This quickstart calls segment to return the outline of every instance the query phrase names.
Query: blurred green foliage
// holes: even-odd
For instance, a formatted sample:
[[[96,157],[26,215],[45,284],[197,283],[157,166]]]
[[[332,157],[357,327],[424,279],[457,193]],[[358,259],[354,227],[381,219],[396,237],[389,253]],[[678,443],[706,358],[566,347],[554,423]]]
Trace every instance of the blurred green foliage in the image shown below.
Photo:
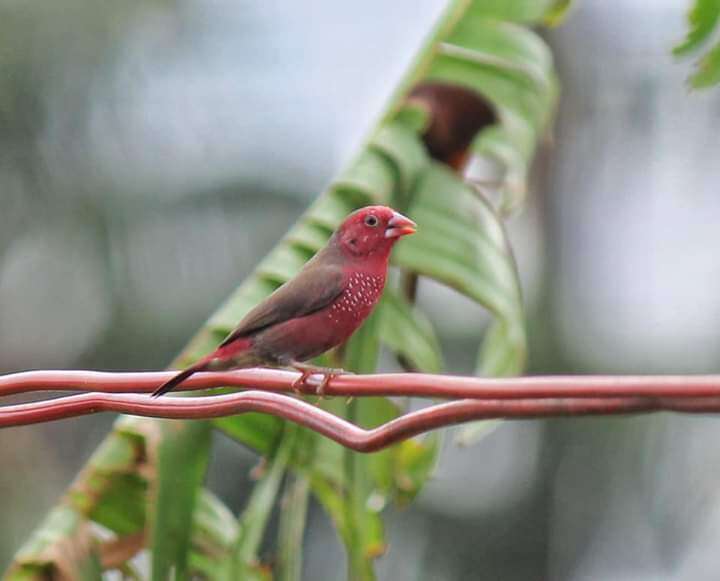
[[[720,0],[694,0],[694,4],[688,13],[688,32],[686,38],[673,49],[673,54],[678,57],[682,57],[697,54],[704,45],[708,43],[720,20]],[[696,70],[690,77],[689,82],[692,87],[698,89],[708,88],[720,83],[720,42],[717,42],[707,50],[696,63]]]

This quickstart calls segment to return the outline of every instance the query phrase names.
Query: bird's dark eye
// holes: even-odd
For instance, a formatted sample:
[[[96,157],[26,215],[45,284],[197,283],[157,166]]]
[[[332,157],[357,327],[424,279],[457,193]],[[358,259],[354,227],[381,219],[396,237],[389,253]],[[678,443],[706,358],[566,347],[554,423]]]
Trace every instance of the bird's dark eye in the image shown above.
[[[373,215],[369,215],[365,217],[364,223],[368,226],[373,227],[377,227],[378,223],[379,222],[377,217]]]

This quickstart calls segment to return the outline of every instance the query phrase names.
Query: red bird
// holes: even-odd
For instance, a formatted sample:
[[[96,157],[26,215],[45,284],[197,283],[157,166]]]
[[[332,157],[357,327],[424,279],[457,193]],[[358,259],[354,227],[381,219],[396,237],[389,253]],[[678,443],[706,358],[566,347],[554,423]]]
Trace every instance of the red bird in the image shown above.
[[[400,237],[415,232],[416,223],[389,208],[382,206],[368,206],[349,215],[322,249],[309,261],[295,277],[283,285],[248,313],[235,329],[214,352],[178,374],[156,390],[152,396],[159,396],[175,388],[195,372],[264,366],[270,367],[287,366],[299,369],[303,373],[294,385],[299,385],[314,373],[323,373],[324,379],[317,391],[320,395],[334,371],[301,363],[345,342],[368,316],[380,297],[385,284],[391,249]]]

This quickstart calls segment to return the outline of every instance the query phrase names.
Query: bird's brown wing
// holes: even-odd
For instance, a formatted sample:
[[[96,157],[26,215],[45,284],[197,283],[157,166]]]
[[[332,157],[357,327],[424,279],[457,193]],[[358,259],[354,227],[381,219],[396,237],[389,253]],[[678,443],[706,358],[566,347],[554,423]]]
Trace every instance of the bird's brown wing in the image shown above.
[[[344,286],[344,275],[341,267],[334,265],[313,264],[312,267],[303,269],[297,276],[280,287],[246,315],[235,330],[221,343],[221,347],[226,345],[239,338],[247,336],[258,332],[265,328],[296,318],[308,315],[321,309],[329,304],[342,293]]]

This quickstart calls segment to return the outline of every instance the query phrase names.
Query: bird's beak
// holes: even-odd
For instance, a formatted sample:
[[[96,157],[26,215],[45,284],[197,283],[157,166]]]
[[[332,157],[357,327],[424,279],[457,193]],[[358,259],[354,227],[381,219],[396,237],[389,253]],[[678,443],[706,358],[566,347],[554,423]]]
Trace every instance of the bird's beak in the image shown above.
[[[393,217],[388,222],[388,227],[385,232],[385,238],[398,238],[407,235],[412,234],[416,232],[416,224],[412,220],[395,211]]]

